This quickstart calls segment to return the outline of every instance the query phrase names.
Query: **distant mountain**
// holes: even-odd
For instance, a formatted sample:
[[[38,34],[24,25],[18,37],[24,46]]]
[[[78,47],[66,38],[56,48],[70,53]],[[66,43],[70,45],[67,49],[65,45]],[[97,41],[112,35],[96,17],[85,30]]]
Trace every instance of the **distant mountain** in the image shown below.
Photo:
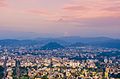
[[[99,37],[89,38],[75,37],[61,37],[63,38],[58,38],[64,41],[66,41],[75,45],[72,46],[77,45],[79,45],[75,43],[80,43],[87,44],[93,46],[103,47],[114,48],[120,48],[120,40],[119,39],[115,39],[104,37]]]
[[[83,43],[89,43],[102,42],[107,41],[114,40],[114,39],[106,37],[81,37],[77,36],[74,36],[70,37],[62,37],[57,39],[65,41],[72,43],[80,42]]]
[[[56,49],[60,49],[65,48],[63,46],[55,42],[51,42],[41,47],[42,50],[51,50]]]
[[[6,39],[4,40],[0,40],[0,45],[3,46],[9,46],[13,47],[20,46],[27,46],[39,44],[39,42],[38,41],[30,40],[22,40],[10,39]]]
[[[90,44],[92,45],[102,47],[115,48],[120,48],[120,40],[114,39],[112,40],[110,40],[101,42],[97,42]]]
[[[79,43],[81,42],[78,42],[74,43],[68,46],[71,47],[78,47],[87,46],[89,44]]]
[[[37,38],[34,40],[44,43],[42,44],[46,44],[50,42],[54,42],[58,43],[62,45],[67,45],[69,43],[67,41],[59,39],[60,38]]]
[[[35,39],[23,40],[9,39],[0,40],[0,45],[3,46],[9,46],[13,47],[14,45],[14,47],[19,46],[37,46],[39,48],[44,45],[49,44],[48,46],[50,46],[51,42],[54,43],[54,42],[61,45],[65,47],[67,46],[68,48],[69,46],[72,47],[70,46],[74,47],[79,46],[77,47],[81,46],[85,46],[87,45],[100,47],[115,48],[120,48],[120,39],[115,39],[104,37],[89,38],[77,37],[61,37],[59,38],[39,38]],[[55,45],[59,47],[59,45],[56,45],[55,43]],[[52,45],[54,45],[53,43]]]

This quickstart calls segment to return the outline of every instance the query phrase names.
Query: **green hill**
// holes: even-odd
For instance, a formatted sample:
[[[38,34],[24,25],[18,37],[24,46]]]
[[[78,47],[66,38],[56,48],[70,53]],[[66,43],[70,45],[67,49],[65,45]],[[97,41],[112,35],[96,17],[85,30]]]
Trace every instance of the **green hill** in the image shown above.
[[[61,49],[65,48],[61,45],[55,42],[51,42],[41,47],[42,50],[51,50],[57,49]]]

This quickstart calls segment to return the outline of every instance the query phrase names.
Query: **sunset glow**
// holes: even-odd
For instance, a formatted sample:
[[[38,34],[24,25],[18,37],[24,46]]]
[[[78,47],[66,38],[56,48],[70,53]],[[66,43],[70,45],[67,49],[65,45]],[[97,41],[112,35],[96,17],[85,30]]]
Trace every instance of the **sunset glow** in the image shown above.
[[[120,33],[119,28],[120,30],[120,0],[0,0],[0,30],[13,31],[36,32],[34,33],[44,33],[55,34],[65,36],[108,36],[106,37],[114,36],[115,38],[119,38]]]

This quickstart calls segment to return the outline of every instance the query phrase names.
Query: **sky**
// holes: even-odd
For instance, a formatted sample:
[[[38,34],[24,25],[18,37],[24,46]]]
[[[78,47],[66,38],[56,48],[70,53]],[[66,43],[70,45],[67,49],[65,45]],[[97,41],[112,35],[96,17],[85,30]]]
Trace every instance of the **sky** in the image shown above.
[[[35,36],[39,36],[39,34],[42,34],[46,36],[48,35],[53,36],[73,36],[92,37],[96,37],[103,36],[115,38],[120,38],[120,13],[120,0],[0,0],[0,36],[4,37],[8,37],[12,36],[13,37],[21,35],[21,37],[25,34],[30,36],[30,34],[33,33],[35,33],[31,35]]]

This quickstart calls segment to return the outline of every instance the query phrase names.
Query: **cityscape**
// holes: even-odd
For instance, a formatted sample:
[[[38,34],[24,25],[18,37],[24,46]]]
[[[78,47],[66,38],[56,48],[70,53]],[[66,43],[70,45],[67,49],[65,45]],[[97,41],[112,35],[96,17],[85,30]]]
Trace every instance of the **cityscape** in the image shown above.
[[[118,48],[113,48],[105,47],[95,46],[79,43],[72,44],[70,45],[66,45],[64,46],[56,42],[48,42],[48,43],[41,46],[34,44],[36,45],[32,45],[32,44],[28,46],[27,44],[22,46],[16,43],[17,45],[13,47],[11,47],[11,43],[13,46],[14,42],[10,43],[10,40],[7,41],[7,43],[4,39],[2,42],[4,44],[9,43],[8,46],[1,46],[0,49],[0,79],[120,79],[120,49]],[[24,43],[23,41],[22,44]]]
[[[0,79],[120,79],[120,0],[0,0]]]

